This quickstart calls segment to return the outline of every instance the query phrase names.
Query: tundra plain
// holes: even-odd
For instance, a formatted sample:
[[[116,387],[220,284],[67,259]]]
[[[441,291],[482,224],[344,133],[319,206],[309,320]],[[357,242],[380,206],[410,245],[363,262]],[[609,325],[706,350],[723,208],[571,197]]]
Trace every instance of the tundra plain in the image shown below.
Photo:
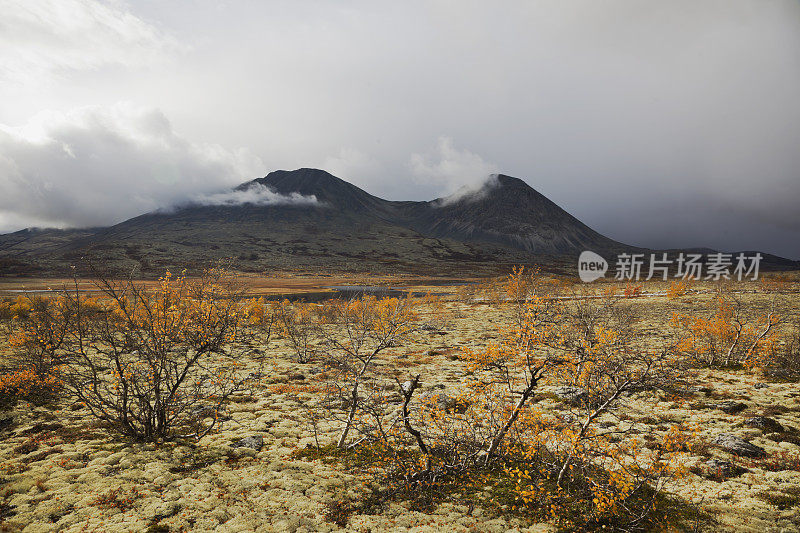
[[[326,370],[321,354],[299,363],[288,339],[276,334],[266,344],[254,336],[237,370],[253,377],[246,388],[226,400],[225,416],[213,432],[198,440],[182,439],[146,443],[124,437],[93,417],[84,405],[62,395],[41,402],[23,398],[6,404],[0,416],[0,527],[5,531],[296,531],[559,531],[558,523],[514,509],[511,500],[452,491],[424,505],[411,499],[388,498],[367,507],[361,504],[379,489],[380,482],[360,470],[357,463],[302,452],[334,440],[334,429],[308,415]],[[685,520],[674,523],[677,530],[765,532],[787,532],[800,530],[800,373],[773,365],[720,367],[697,364],[685,369],[686,385],[670,390],[644,390],[620,398],[602,424],[609,428],[665,436],[676,423],[692,434],[692,443],[682,458],[684,473],[664,488],[686,511]],[[356,285],[401,287],[434,296],[422,302],[408,335],[376,356],[377,367],[401,381],[420,375],[419,393],[456,396],[470,373],[461,356],[467,351],[478,351],[500,341],[500,329],[513,322],[518,303],[505,296],[500,281],[386,277],[289,275],[267,278],[249,274],[244,278],[252,296],[272,296],[327,291],[333,286]],[[705,318],[714,312],[720,284],[698,281],[676,295],[665,282],[644,282],[634,292],[621,283],[606,282],[583,286],[567,286],[561,298],[601,298],[613,290],[618,305],[629,311],[634,339],[656,350],[676,345],[682,334],[672,321],[674,313]],[[771,306],[778,317],[770,350],[795,358],[800,320],[800,279],[795,273],[772,276],[776,283],[743,282],[728,288],[753,314]],[[535,394],[535,407],[551,417],[567,416],[571,411],[570,401],[546,383]],[[8,291],[47,290],[65,280],[3,280],[0,289]],[[732,435],[763,449],[765,455],[749,458],[729,451],[719,435]],[[7,361],[14,353],[7,339],[13,325],[6,323],[2,343],[3,356]],[[5,292],[2,296],[15,299],[24,292]]]

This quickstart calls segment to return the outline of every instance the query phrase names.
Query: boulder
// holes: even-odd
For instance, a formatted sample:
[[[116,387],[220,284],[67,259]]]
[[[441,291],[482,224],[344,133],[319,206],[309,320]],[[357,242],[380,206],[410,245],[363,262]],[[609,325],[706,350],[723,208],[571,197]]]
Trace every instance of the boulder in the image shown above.
[[[260,451],[263,446],[263,436],[250,436],[244,438],[240,440],[235,443],[231,444],[231,447],[236,448],[248,448],[252,449],[256,451]]]
[[[747,470],[728,461],[714,459],[709,459],[705,464],[709,475],[724,478],[734,477],[746,471]]]
[[[713,443],[725,450],[735,455],[749,457],[763,457],[767,455],[764,449],[745,440],[730,434],[720,434],[714,438]]]
[[[408,393],[412,388],[414,384],[413,380],[407,380],[401,384],[401,389],[404,393]]]
[[[757,416],[745,420],[744,424],[751,427],[757,428],[769,433],[776,432],[783,432],[784,430],[783,426],[778,422],[770,417]]]
[[[733,400],[727,400],[729,401],[724,401],[718,404],[717,408],[727,414],[736,414],[744,410],[748,407],[746,403]]]
[[[442,392],[430,392],[420,395],[420,400],[425,404],[435,406],[441,410],[448,411],[454,411],[458,413],[462,413],[466,412],[468,405],[463,401],[457,399]]]
[[[197,404],[188,408],[187,410],[190,415],[195,417],[199,419],[213,417],[218,414],[216,409],[213,405],[203,404]]]
[[[588,399],[588,395],[586,391],[580,387],[568,386],[562,386],[553,390],[553,393],[561,399],[570,404],[577,405],[586,402]]]

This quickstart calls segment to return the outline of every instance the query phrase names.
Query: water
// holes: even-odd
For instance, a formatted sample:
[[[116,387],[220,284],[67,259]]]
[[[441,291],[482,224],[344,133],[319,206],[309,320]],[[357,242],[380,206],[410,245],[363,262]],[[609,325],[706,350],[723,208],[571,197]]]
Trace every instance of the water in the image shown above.
[[[359,298],[367,295],[379,298],[387,298],[392,297],[403,298],[409,295],[409,291],[391,287],[363,285],[340,285],[324,287],[330,291],[305,292],[301,293],[277,294],[269,295],[264,298],[271,300],[275,300],[304,301],[314,303],[332,299],[346,299]],[[414,296],[420,296],[425,295],[422,293],[410,293]]]
[[[323,287],[330,290],[295,293],[281,293],[265,295],[264,299],[273,301],[286,300],[293,302],[303,301],[311,303],[315,303],[333,299],[347,299],[360,298],[366,295],[378,298],[404,298],[408,296],[419,297],[425,296],[426,292],[410,291],[403,287],[394,287],[367,285],[336,285]],[[22,294],[41,293],[62,293],[65,289],[8,289],[0,291],[0,293],[18,293]],[[100,289],[79,289],[79,292],[98,292]],[[438,296],[446,296],[452,293],[437,293]],[[74,292],[74,288],[68,290]]]

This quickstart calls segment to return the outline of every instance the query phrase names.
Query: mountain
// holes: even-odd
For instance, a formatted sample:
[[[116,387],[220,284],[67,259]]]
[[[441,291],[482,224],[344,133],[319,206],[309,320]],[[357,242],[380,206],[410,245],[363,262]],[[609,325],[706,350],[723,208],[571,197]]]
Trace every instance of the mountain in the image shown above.
[[[322,170],[305,168],[292,171],[275,171],[264,177],[244,183],[229,192],[240,194],[240,203],[225,202],[189,204],[166,211],[147,213],[107,228],[80,230],[28,230],[0,236],[0,275],[64,275],[72,264],[100,263],[116,272],[138,271],[145,276],[161,274],[167,268],[193,268],[215,259],[232,258],[237,268],[250,271],[280,270],[330,270],[434,273],[491,271],[501,265],[552,262],[573,266],[578,253],[587,249],[606,254],[642,250],[618,243],[592,230],[520,179],[498,174],[478,190],[464,190],[454,196],[421,202],[384,200]],[[265,202],[247,195],[266,191],[269,196]]]
[[[597,250],[612,250],[626,247],[621,244],[605,237],[588,227],[520,179],[500,174],[495,176],[479,190],[462,192],[453,197],[443,198],[407,208],[413,214],[410,225],[421,232],[431,236],[469,242],[489,242],[537,254],[569,254],[588,249]]]
[[[236,190],[245,190],[257,183],[283,195],[299,194],[303,196],[313,196],[321,203],[338,210],[361,213],[384,209],[393,203],[374,196],[351,184],[322,170],[307,168],[303,168],[293,171],[276,170],[263,178],[253,180],[238,186]]]

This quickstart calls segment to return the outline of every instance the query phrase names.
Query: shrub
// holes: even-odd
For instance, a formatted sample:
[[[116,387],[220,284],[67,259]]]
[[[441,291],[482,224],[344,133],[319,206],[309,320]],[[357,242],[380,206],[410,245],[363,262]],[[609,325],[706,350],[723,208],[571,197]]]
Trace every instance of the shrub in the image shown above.
[[[412,324],[417,316],[415,298],[378,298],[364,294],[361,298],[346,300],[328,300],[321,308],[319,334],[325,347],[325,363],[328,369],[323,407],[341,426],[337,447],[344,447],[352,429],[361,434],[371,434],[372,428],[363,416],[383,411],[386,403],[386,388],[381,386],[382,377],[376,373],[376,357],[385,350],[393,346],[412,330]]]
[[[56,353],[67,333],[66,324],[70,321],[66,318],[70,312],[64,305],[63,301],[37,296],[19,296],[15,300],[6,302],[3,311],[8,320],[8,343],[13,352],[8,359],[10,364],[4,373],[0,374],[0,404],[10,405],[21,399],[42,403],[52,399],[59,388],[58,372],[60,360]],[[62,320],[59,324],[48,318],[55,313],[60,314]]]
[[[28,320],[19,325],[13,336],[14,344],[35,369],[38,364],[57,365],[60,386],[70,396],[87,407],[92,414],[130,437],[150,441],[205,435],[215,427],[225,399],[245,385],[246,379],[239,375],[237,359],[247,317],[241,291],[223,270],[209,269],[196,279],[166,274],[152,291],[132,281],[122,282],[101,279],[97,284],[103,295],[102,300],[88,299],[77,290],[43,301],[33,300]]]
[[[266,302],[263,297],[251,299],[245,303],[245,314],[247,318],[247,324],[262,334],[261,340],[263,344],[268,344],[273,334],[277,331],[280,312],[280,304],[276,302]]]
[[[404,381],[374,367],[374,354],[368,350],[340,350],[349,370],[335,378],[333,390],[347,416],[336,420],[333,405],[328,422],[338,421],[341,430],[336,446],[316,450],[345,460],[389,483],[389,491],[423,500],[449,489],[460,493],[486,486],[504,496],[520,513],[550,518],[569,528],[582,530],[609,525],[621,530],[634,529],[652,518],[657,507],[665,505],[662,494],[666,484],[682,475],[682,458],[692,434],[678,425],[659,435],[654,428],[606,429],[597,423],[614,416],[613,409],[624,395],[647,389],[674,385],[682,370],[667,353],[643,353],[632,346],[631,312],[612,297],[597,299],[582,296],[571,302],[526,293],[522,307],[517,300],[510,324],[501,330],[502,342],[479,350],[465,350],[461,357],[468,379],[462,388],[450,394],[432,392],[414,397],[421,386],[420,375]],[[564,387],[575,393],[573,405],[559,416],[545,416],[536,404],[549,396],[545,385]],[[355,430],[359,438],[345,446],[348,428]],[[372,323],[357,318],[353,324]],[[356,306],[360,314],[369,310]]]
[[[790,381],[794,381],[800,378],[800,318],[795,317],[793,325],[782,335],[781,342],[775,342],[768,345],[769,353],[762,358],[762,364],[761,369],[767,374]]]
[[[691,287],[690,280],[686,279],[682,279],[680,280],[672,281],[666,292],[667,297],[670,299],[676,299],[685,296],[689,292]]]
[[[42,403],[52,398],[58,387],[58,381],[55,376],[47,374],[40,375],[32,367],[0,374],[0,407],[8,407],[22,399],[32,401],[36,403]]]
[[[641,296],[642,289],[642,285],[635,285],[629,282],[627,282],[623,292],[624,298],[635,298]]]
[[[13,318],[13,314],[11,311],[12,300],[8,299],[2,299],[0,302],[0,320],[5,321],[9,321]]]
[[[762,367],[767,363],[765,358],[772,349],[774,341],[775,326],[780,323],[780,318],[776,311],[775,300],[771,301],[769,309],[759,310],[748,309],[741,299],[728,290],[721,289],[715,300],[715,309],[708,317],[701,317],[678,313],[673,314],[671,324],[679,333],[680,337],[675,347],[677,351],[690,357],[696,362],[710,367],[719,366],[724,367],[742,365],[750,367]]]
[[[317,321],[312,304],[303,303],[291,304],[288,300],[284,300],[273,307],[276,326],[279,334],[290,342],[299,363],[306,363],[311,361],[316,351],[315,341],[317,332]]]

